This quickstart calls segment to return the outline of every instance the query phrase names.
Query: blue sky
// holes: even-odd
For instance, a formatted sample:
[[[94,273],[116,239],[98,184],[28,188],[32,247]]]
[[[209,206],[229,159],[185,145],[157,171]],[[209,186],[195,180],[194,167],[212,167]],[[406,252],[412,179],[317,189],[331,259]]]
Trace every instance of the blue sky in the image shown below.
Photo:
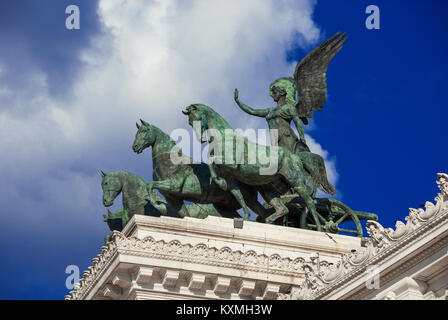
[[[126,5],[116,1],[42,1],[7,0],[0,2],[0,179],[1,250],[0,299],[62,299],[68,291],[65,287],[65,266],[75,264],[85,271],[100,250],[107,228],[102,219],[101,191],[99,170],[128,170],[151,180],[150,150],[138,156],[131,151],[136,119],[142,118],[168,131],[178,128],[189,128],[181,109],[190,103],[201,102],[211,105],[236,127],[266,128],[266,123],[243,114],[233,102],[233,88],[238,87],[242,101],[256,107],[273,107],[267,88],[275,78],[291,75],[295,63],[317,44],[338,31],[346,31],[348,40],[327,71],[328,99],[322,111],[316,112],[310,127],[305,130],[314,148],[324,155],[340,199],[356,210],[376,212],[385,227],[393,227],[396,220],[403,220],[410,208],[434,199],[438,191],[435,182],[437,172],[447,172],[448,154],[446,147],[448,110],[444,108],[447,46],[446,1],[354,1],[312,0],[276,2],[246,1],[242,4],[230,1],[220,5],[205,1],[157,2],[133,1]],[[65,7],[70,4],[78,4],[81,11],[81,30],[65,30]],[[380,8],[381,30],[367,30],[364,25],[366,6],[374,3]],[[118,199],[113,208],[120,208]]]

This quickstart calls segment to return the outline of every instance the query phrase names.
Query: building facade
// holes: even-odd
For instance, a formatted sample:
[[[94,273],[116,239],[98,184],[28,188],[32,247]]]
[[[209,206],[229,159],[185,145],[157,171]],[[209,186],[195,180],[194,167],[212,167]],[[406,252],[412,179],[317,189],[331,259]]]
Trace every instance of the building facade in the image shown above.
[[[441,191],[435,199],[436,203],[427,202],[423,208],[411,209],[405,223],[397,221],[395,230],[383,227],[376,221],[367,221],[368,239],[245,221],[241,226],[241,221],[210,216],[205,219],[164,217],[134,216],[122,232],[115,231],[111,241],[101,248],[101,253],[92,260],[92,266],[83,273],[83,278],[65,298],[69,300],[88,299],[321,299],[447,299],[448,277],[448,174],[438,174],[437,182]]]

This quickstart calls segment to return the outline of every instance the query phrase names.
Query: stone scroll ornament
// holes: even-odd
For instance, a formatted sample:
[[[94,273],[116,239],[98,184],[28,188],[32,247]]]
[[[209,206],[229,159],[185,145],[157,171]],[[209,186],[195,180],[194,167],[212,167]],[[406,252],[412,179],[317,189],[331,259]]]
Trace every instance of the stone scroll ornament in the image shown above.
[[[370,236],[367,240],[366,247],[361,251],[342,255],[340,261],[335,265],[329,264],[325,262],[320,264],[319,271],[313,263],[307,263],[302,266],[305,277],[303,284],[297,288],[293,288],[289,294],[279,294],[277,299],[284,300],[307,300],[318,299],[324,296],[348,281],[357,275],[365,272],[367,266],[376,264],[389,254],[402,247],[407,243],[411,241],[421,233],[426,231],[430,228],[439,224],[448,218],[448,174],[444,173],[437,173],[437,184],[441,192],[435,198],[435,204],[431,202],[427,201],[423,208],[416,209],[412,208],[409,209],[409,214],[405,219],[406,223],[397,220],[395,229],[389,228],[384,228],[379,222],[367,220],[367,230]]]

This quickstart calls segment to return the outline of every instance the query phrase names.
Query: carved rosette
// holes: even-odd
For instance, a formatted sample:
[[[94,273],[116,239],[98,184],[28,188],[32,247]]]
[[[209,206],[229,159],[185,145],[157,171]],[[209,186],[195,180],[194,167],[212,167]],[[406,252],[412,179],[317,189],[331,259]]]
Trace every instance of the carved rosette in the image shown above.
[[[292,290],[289,294],[279,294],[278,299],[287,300],[300,300],[317,299],[324,296],[343,283],[347,282],[358,274],[363,273],[368,265],[372,265],[377,263],[387,255],[398,249],[414,239],[420,234],[426,232],[437,224],[448,217],[448,174],[442,173],[438,173],[436,182],[441,191],[435,198],[435,205],[431,202],[427,201],[423,208],[416,209],[412,208],[409,209],[409,214],[405,219],[406,223],[399,221],[396,222],[395,230],[391,228],[384,228],[379,222],[368,220],[366,224],[367,231],[370,236],[367,240],[365,248],[360,251],[342,255],[340,260],[335,267],[326,263],[322,263],[319,270],[309,264],[303,266],[305,273],[305,280],[301,286]]]

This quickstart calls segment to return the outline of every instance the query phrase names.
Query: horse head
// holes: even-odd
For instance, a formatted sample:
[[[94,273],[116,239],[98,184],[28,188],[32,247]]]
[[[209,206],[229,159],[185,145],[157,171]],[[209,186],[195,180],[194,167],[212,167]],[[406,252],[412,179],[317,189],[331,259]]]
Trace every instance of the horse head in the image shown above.
[[[182,113],[188,116],[188,122],[190,126],[192,126],[200,143],[204,143],[208,141],[206,137],[206,132],[209,128],[208,127],[208,112],[211,108],[206,106],[202,104],[192,104],[182,111]]]
[[[101,172],[102,180],[103,200],[103,204],[105,207],[109,207],[113,205],[114,201],[115,198],[122,192],[122,188],[123,184],[119,176],[120,175],[115,174],[115,172],[110,173],[106,173],[102,171]]]
[[[154,145],[156,139],[154,129],[153,131],[153,126],[146,122],[140,119],[141,123],[141,125],[140,126],[137,122],[136,125],[138,130],[135,137],[132,148],[134,152],[138,154],[142,153],[144,149]]]

